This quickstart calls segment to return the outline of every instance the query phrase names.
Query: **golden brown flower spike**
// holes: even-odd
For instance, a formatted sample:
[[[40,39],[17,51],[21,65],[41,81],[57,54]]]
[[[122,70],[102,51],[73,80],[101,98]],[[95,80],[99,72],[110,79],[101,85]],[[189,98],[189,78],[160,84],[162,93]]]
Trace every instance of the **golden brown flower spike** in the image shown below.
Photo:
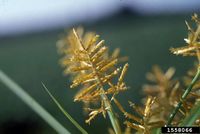
[[[88,46],[84,46],[84,45],[75,30],[73,30],[73,32],[80,45],[82,46],[83,56],[81,56],[81,53],[79,53],[77,61],[79,60],[80,61],[79,66],[72,67],[70,68],[69,66],[71,72],[85,71],[85,72],[84,76],[83,74],[79,77],[74,80],[72,86],[71,84],[71,88],[72,88],[81,84],[84,85],[87,83],[90,83],[88,87],[84,89],[80,92],[76,96],[75,100],[80,100],[84,98],[81,98],[90,95],[97,91],[95,90],[96,88],[99,92],[94,95],[95,96],[90,96],[91,99],[93,99],[92,97],[96,98],[96,96],[102,94],[101,87],[107,84],[110,86],[113,85],[111,80],[119,73],[120,69],[121,68],[118,68],[111,72],[111,71],[116,64],[118,59],[114,58],[105,57],[104,54],[106,54],[107,47],[103,46],[103,41],[98,42],[100,43],[95,44],[94,40],[96,40],[96,37],[95,39],[91,39],[93,44],[88,44]],[[112,88],[110,92],[113,91],[113,93],[117,92],[119,90],[127,89],[126,88],[123,82],[122,83],[124,73],[127,69],[127,63],[125,66],[126,69],[123,70],[121,75],[118,81],[117,86],[111,87]],[[84,57],[84,59],[79,59],[81,58],[79,57]]]
[[[143,108],[137,106],[131,102],[129,102],[131,107],[133,107],[135,112],[136,112],[138,116],[131,114],[125,111],[121,104],[114,98],[115,99],[113,99],[115,103],[119,109],[124,115],[128,120],[127,120],[123,123],[127,125],[127,126],[145,134],[150,134],[150,130],[154,129],[152,128],[157,128],[163,126],[165,121],[158,119],[155,120],[154,116],[155,116],[154,110],[152,108],[155,103],[155,97],[153,97],[149,96],[146,101],[145,107]],[[138,109],[135,109],[136,108]],[[130,120],[132,121],[129,121]]]
[[[152,69],[152,72],[147,73],[146,78],[147,76],[147,81],[148,79],[151,84],[146,84],[143,86],[143,90],[146,96],[147,95],[157,96],[158,99],[163,98],[168,99],[170,100],[171,99],[173,100],[178,97],[175,96],[178,94],[174,94],[174,96],[171,96],[172,90],[175,86],[177,82],[178,81],[173,80],[172,78],[175,72],[175,69],[171,67],[165,72],[163,72],[159,66],[155,65],[154,65]],[[158,102],[165,102],[164,100],[160,101]],[[169,103],[174,104],[174,101]],[[173,98],[170,98],[171,97]]]
[[[117,57],[119,52],[115,51],[110,57],[108,54],[108,48],[104,44],[104,40],[99,41],[99,36],[91,33],[87,33],[83,37],[83,30],[77,30],[73,29],[69,34],[67,38],[67,43],[64,41],[60,41],[60,48],[64,54],[64,58],[61,61],[65,68],[65,73],[72,74],[73,78],[72,85],[69,87],[73,88],[79,86],[83,87],[75,96],[74,101],[83,101],[92,102],[96,101],[101,103],[100,108],[92,110],[89,115],[91,117],[85,122],[89,123],[94,117],[100,113],[104,113],[107,112],[110,118],[116,133],[120,133],[120,129],[118,124],[114,116],[110,102],[106,94],[112,94],[113,96],[118,93],[127,89],[127,88],[123,80],[129,64],[125,64],[125,65],[121,71],[121,67],[116,67],[118,61]],[[65,46],[66,43],[69,46]]]
[[[168,117],[168,116],[171,112],[171,110],[175,108],[177,104],[180,100],[180,98],[183,92],[182,88],[179,81],[178,81],[172,78],[175,72],[175,69],[171,67],[165,72],[160,69],[161,68],[157,66],[153,66],[152,72],[151,72],[147,74],[147,79],[152,83],[150,84],[146,84],[143,86],[143,90],[146,96],[147,95],[156,96],[157,103],[154,105],[157,106],[152,108],[152,109],[154,112],[155,113],[159,112],[159,114],[157,114],[157,118],[167,121]],[[173,124],[178,124],[181,119],[185,116],[187,112],[186,112],[189,105],[189,101],[184,103],[185,105],[179,109],[179,114],[178,114],[173,122]]]
[[[196,30],[193,30],[188,23],[187,21],[186,24],[189,32],[188,33],[188,38],[186,39],[184,39],[187,44],[188,45],[183,47],[177,48],[172,48],[170,49],[173,54],[187,56],[197,56],[199,63],[200,61],[200,50],[199,52],[200,46],[200,21],[197,15],[198,14],[194,14],[192,17],[192,19],[196,24],[197,27]]]

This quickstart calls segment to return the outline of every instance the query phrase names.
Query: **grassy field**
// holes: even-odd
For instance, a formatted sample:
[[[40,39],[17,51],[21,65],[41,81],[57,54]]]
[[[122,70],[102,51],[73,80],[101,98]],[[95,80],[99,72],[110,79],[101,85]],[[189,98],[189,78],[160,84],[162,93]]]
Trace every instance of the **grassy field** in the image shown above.
[[[106,44],[113,50],[113,48],[120,47],[122,56],[129,56],[130,67],[126,78],[127,84],[131,87],[130,90],[125,93],[118,96],[119,100],[127,106],[128,105],[127,101],[131,100],[138,103],[141,95],[141,87],[144,82],[146,82],[145,77],[146,72],[150,71],[152,65],[156,64],[160,65],[163,69],[173,66],[177,68],[177,76],[181,76],[187,69],[193,65],[191,59],[178,57],[170,54],[169,49],[172,46],[176,47],[181,45],[184,43],[183,38],[187,36],[187,30],[184,21],[190,19],[189,15],[181,16],[164,16],[142,17],[127,15],[120,15],[90,24],[80,24],[88,30],[96,31],[97,33],[101,35],[101,38],[106,40]],[[1,38],[0,41],[0,68],[20,85],[43,106],[73,133],[79,133],[73,125],[67,120],[63,116],[51,100],[42,87],[41,82],[44,82],[50,90],[72,116],[90,133],[102,134],[107,132],[106,128],[110,125],[108,120],[103,120],[101,117],[92,122],[90,126],[84,124],[84,116],[81,109],[81,104],[73,102],[73,96],[76,91],[69,89],[70,80],[66,77],[62,76],[62,69],[58,64],[59,57],[57,53],[55,44],[58,39],[59,35],[63,33],[63,29],[35,34],[23,35],[17,37]],[[20,125],[28,123],[28,127],[35,130],[35,132],[46,133],[55,133],[49,126],[18,98],[0,83],[0,128],[10,127],[6,124],[17,123],[19,128],[20,130]]]

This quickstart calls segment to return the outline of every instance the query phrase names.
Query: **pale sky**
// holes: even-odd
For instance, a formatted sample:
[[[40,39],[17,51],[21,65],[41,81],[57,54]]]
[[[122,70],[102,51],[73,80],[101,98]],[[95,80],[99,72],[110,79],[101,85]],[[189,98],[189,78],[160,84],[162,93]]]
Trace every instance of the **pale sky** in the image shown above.
[[[115,13],[125,6],[136,10],[142,14],[148,14],[166,13],[188,11],[195,11],[200,8],[200,0],[166,0],[168,1],[162,0],[0,0],[0,36],[5,36],[10,34],[31,32],[32,31],[38,31],[47,29],[51,28],[55,28],[68,26],[78,22],[91,21],[99,19],[103,17],[108,16]]]

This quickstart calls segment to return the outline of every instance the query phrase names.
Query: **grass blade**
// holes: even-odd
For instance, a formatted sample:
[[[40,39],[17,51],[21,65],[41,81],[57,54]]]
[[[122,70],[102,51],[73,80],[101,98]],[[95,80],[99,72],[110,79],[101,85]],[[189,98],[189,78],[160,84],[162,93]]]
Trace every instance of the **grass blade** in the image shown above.
[[[78,127],[76,128],[80,130],[82,134],[88,134],[86,130],[85,130],[71,117],[69,113],[67,113],[61,105],[50,92],[44,84],[42,82],[42,84],[44,88],[51,98],[55,103],[61,111],[66,117],[67,118],[72,122],[75,127]]]
[[[192,126],[196,119],[198,119],[200,116],[200,101],[197,101],[197,102],[192,109],[190,113],[183,121],[180,126]]]
[[[56,131],[61,134],[70,134],[70,132],[59,123],[53,116],[49,113],[35,100],[23,89],[16,83],[7,76],[4,72],[0,70],[0,82],[1,82],[6,86],[14,93],[25,103],[34,111],[43,119]]]

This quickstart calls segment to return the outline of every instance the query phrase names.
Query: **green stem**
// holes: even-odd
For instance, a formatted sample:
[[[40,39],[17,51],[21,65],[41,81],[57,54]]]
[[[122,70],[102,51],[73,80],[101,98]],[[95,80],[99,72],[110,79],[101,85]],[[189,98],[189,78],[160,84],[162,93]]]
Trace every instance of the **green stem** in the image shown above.
[[[121,134],[121,129],[119,125],[118,120],[114,114],[113,109],[112,111],[112,107],[106,95],[104,94],[102,94],[101,97],[104,102],[105,106],[108,110],[107,109],[108,115],[109,117],[112,125],[116,134]]]
[[[178,111],[181,107],[183,103],[183,102],[186,98],[187,96],[190,92],[197,81],[200,75],[200,69],[199,66],[196,74],[192,81],[187,88],[184,93],[181,97],[180,101],[170,115],[167,123],[167,126],[170,126],[174,118]]]
[[[70,132],[62,125],[49,113],[35,100],[23,89],[17,84],[12,80],[4,73],[0,70],[0,82],[1,82],[6,86],[14,93],[25,103],[34,111],[43,119],[56,131],[60,134],[70,134]]]

